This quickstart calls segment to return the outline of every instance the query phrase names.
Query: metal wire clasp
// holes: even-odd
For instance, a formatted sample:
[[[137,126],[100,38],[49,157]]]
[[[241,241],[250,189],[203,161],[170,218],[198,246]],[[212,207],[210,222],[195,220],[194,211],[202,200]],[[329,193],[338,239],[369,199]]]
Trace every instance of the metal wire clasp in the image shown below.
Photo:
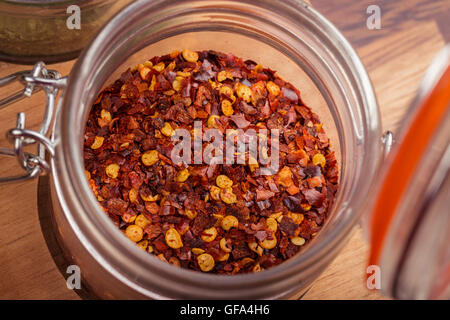
[[[0,100],[0,110],[5,107],[25,97],[29,97],[37,91],[44,90],[46,94],[46,107],[44,117],[39,132],[29,130],[25,128],[25,114],[21,112],[17,115],[16,127],[7,132],[7,139],[14,147],[10,149],[6,148],[0,148],[0,155],[11,156],[15,156],[21,167],[25,170],[25,175],[0,177],[0,183],[15,182],[33,178],[45,173],[49,170],[49,165],[46,160],[46,155],[54,156],[54,151],[53,144],[47,136],[51,125],[55,108],[55,101],[59,90],[65,88],[66,84],[67,78],[61,78],[60,73],[54,70],[47,70],[43,62],[37,62],[32,70],[22,71],[12,74],[0,79],[0,88],[15,81],[18,81],[24,84],[24,89],[12,94],[4,99]],[[24,147],[33,144],[37,144],[37,154],[32,154],[24,151]]]

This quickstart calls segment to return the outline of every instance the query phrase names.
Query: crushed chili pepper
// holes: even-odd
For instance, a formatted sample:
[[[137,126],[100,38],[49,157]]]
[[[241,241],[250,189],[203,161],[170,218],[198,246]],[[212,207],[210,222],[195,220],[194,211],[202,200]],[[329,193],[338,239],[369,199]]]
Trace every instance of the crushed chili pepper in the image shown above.
[[[120,78],[100,93],[92,108],[86,126],[84,144],[84,159],[87,178],[100,204],[115,224],[142,249],[174,265],[199,271],[226,274],[257,272],[276,265],[297,254],[323,226],[338,187],[338,165],[318,116],[302,102],[299,90],[277,76],[276,72],[249,60],[245,61],[232,55],[213,51],[195,52],[186,49],[162,56],[157,56],[123,73]],[[270,176],[261,175],[259,164],[195,164],[184,166],[172,162],[170,155],[174,145],[171,138],[176,129],[183,128],[194,133],[194,121],[201,121],[204,128],[215,128],[223,132],[227,129],[278,129],[280,133],[279,145],[280,171]]]

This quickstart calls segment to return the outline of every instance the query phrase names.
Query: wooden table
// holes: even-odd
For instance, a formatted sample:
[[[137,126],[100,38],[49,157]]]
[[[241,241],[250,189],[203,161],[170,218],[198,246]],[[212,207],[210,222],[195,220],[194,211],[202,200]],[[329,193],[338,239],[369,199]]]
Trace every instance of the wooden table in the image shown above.
[[[416,92],[423,74],[435,55],[450,39],[450,0],[407,0],[389,1],[365,0],[351,1],[311,0],[313,6],[328,18],[339,28],[355,47],[367,69],[373,82],[381,110],[384,128],[395,131],[401,122],[411,100]],[[0,186],[0,299],[80,299],[76,293],[67,289],[64,278],[57,269],[47,248],[38,222],[37,209],[36,180]],[[335,260],[314,284],[304,298],[309,299],[379,299],[384,298],[376,291],[370,291],[365,288],[364,273],[369,246],[363,240],[361,228],[357,226],[354,230],[350,241]],[[43,111],[43,93],[39,94],[3,109],[0,119],[0,136],[4,137],[6,130],[14,126],[16,113],[22,111],[27,114],[27,128],[38,129]],[[381,8],[381,30],[370,30],[366,27],[367,7],[375,4]],[[20,171],[16,163],[8,158],[0,158],[0,176]],[[0,62],[0,77],[25,68],[25,67]],[[64,75],[68,74],[73,62],[51,65]],[[0,146],[7,147],[8,143],[2,137]],[[0,92],[0,98],[8,94],[3,88]]]

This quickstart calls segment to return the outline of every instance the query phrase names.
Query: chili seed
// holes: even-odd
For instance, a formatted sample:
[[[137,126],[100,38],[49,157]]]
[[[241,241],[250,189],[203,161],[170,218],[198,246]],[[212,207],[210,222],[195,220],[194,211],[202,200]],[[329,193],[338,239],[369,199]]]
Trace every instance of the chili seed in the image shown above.
[[[197,62],[198,58],[199,57],[197,52],[189,50],[190,49],[184,49],[182,52],[183,57],[186,61],[191,62]]]
[[[102,146],[104,141],[104,137],[102,137],[96,136],[94,141],[91,146],[91,149],[98,149]]]
[[[214,258],[209,254],[208,253],[204,253],[200,255],[197,258],[198,263],[201,270],[201,271],[205,272],[209,272],[210,271],[214,268],[215,264]]]
[[[326,160],[322,153],[318,153],[313,156],[312,161],[314,165],[321,165],[319,166],[324,167],[326,163]]]
[[[278,96],[280,93],[281,92],[280,87],[273,82],[272,81],[268,81],[270,82],[267,82],[266,87],[269,93],[274,96]]]
[[[143,237],[143,230],[140,226],[134,225],[129,225],[126,229],[126,236],[131,240],[134,242],[139,242]]]
[[[225,100],[222,101],[222,106],[221,104],[222,111],[225,116],[231,116],[234,112],[234,110],[230,101],[225,99]]]
[[[111,164],[107,166],[105,170],[107,175],[111,178],[115,179],[116,178],[117,178],[120,168],[121,167],[117,164]]]
[[[219,243],[220,247],[223,251],[228,253],[232,251],[231,248],[229,248],[227,241],[225,238],[222,238]]]
[[[183,245],[181,237],[177,230],[173,228],[171,228],[166,232],[165,239],[168,246],[174,249],[178,249],[182,247],[183,247]]]
[[[224,175],[219,175],[218,177],[217,175],[216,182],[217,186],[223,189],[227,188],[231,188],[233,186],[233,182],[231,179]]]
[[[152,150],[144,153],[141,158],[142,162],[145,166],[149,166],[153,165],[160,160],[159,159],[158,151],[154,150]]]
[[[210,242],[214,241],[217,235],[217,229],[214,227],[210,227],[212,228],[207,229],[202,232],[201,239],[206,242]]]
[[[221,222],[221,227],[225,230],[227,231],[231,229],[232,228],[237,228],[238,226],[238,219],[234,216],[229,215],[225,217],[224,217]]]
[[[294,237],[290,239],[293,244],[297,246],[301,246],[305,244],[305,242],[306,242],[304,238],[298,237]]]

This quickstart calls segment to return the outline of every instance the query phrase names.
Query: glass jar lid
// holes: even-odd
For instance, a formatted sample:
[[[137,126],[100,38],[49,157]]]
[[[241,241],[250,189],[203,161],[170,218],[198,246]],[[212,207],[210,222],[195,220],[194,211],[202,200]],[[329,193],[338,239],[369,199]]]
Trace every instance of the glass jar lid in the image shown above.
[[[381,289],[383,293],[399,299],[442,299],[450,297],[450,251],[448,245],[450,241],[450,82],[450,45],[447,45],[438,55],[428,70],[416,97],[399,132],[396,144],[387,158],[381,173],[382,178],[378,184],[371,208],[369,225],[371,248],[369,264],[379,266],[381,274]]]

